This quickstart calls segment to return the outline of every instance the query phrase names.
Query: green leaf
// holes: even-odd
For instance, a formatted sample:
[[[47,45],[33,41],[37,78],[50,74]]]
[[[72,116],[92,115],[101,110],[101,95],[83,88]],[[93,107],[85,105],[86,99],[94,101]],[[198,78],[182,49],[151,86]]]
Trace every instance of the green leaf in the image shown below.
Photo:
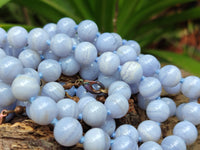
[[[11,0],[0,0],[0,8],[9,2]]]
[[[11,27],[15,26],[19,26],[23,27],[28,31],[29,31],[34,28],[36,28],[34,26],[24,25],[17,24],[19,25],[13,24],[7,24],[1,23],[0,26],[2,28],[6,30],[6,31],[10,29]]]
[[[145,53],[153,54],[154,55],[159,58],[162,58],[160,59],[167,61],[165,62],[171,63],[179,67],[184,70],[194,74],[195,75],[200,76],[200,70],[199,72],[200,66],[200,62],[197,61],[188,56],[184,55],[182,55],[166,51],[152,50],[146,50]]]

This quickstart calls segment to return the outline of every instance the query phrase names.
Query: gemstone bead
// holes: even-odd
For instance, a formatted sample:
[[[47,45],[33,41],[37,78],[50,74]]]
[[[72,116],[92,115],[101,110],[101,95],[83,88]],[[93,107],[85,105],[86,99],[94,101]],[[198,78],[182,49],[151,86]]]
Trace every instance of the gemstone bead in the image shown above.
[[[168,106],[170,111],[169,117],[174,116],[176,112],[176,104],[171,98],[163,97],[160,99],[165,102]]]
[[[24,74],[34,78],[37,80],[38,84],[40,84],[40,77],[38,73],[38,72],[31,68],[24,68],[23,70]]]
[[[82,78],[88,80],[94,80],[98,77],[99,73],[99,68],[97,62],[92,62],[91,64],[84,66],[82,66],[79,72],[79,73],[81,77]]]
[[[59,57],[54,54],[51,50],[48,50],[44,52],[43,55],[45,59],[52,59],[58,61],[59,59]]]
[[[83,110],[85,106],[86,106],[88,102],[92,101],[96,101],[96,99],[90,96],[85,96],[81,98],[80,98],[78,102],[78,107],[79,113],[82,113]]]
[[[139,150],[163,150],[161,146],[157,143],[153,141],[146,141],[148,142],[144,142],[139,148]]]
[[[103,132],[105,132],[110,136],[113,134],[116,128],[116,124],[114,119],[108,116],[107,117],[107,118],[105,122],[102,126],[99,127],[105,131]]]
[[[6,54],[3,49],[0,48],[0,59],[4,58],[6,55]]]
[[[47,24],[42,28],[48,33],[48,34],[50,38],[51,39],[55,34],[56,36],[57,29],[57,25],[54,23],[49,23]]]
[[[146,110],[147,106],[148,106],[149,102],[153,101],[145,98],[139,93],[137,96],[138,101],[138,105],[141,109]]]
[[[179,105],[176,110],[176,117],[179,118],[177,119],[181,121],[184,120],[183,115],[183,108],[186,103],[183,103]]]
[[[130,41],[127,41],[125,45],[129,45],[133,47],[137,54],[138,56],[141,52],[141,48],[138,42],[137,42],[133,40],[128,40]]]
[[[122,39],[120,35],[114,32],[112,33],[111,33],[115,39],[116,43],[116,49],[120,47],[121,45],[122,47]]]
[[[171,87],[163,86],[163,89],[169,94],[178,94],[181,90],[181,83],[179,83],[175,86]]]

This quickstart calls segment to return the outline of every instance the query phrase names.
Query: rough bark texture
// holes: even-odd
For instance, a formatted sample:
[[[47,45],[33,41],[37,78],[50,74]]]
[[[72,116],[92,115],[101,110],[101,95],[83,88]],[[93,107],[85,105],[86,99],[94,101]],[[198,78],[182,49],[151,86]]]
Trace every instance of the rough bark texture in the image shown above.
[[[38,125],[28,118],[24,116],[17,116],[8,123],[5,123],[1,125],[0,126],[0,150],[30,150],[28,149],[35,150],[81,150],[83,149],[81,144],[77,144],[77,145],[69,148],[63,147],[56,142],[53,136],[53,126],[49,125],[50,126],[42,126]],[[124,117],[120,119],[116,120],[117,126],[122,125],[120,124],[128,123],[134,125],[136,128],[140,122],[147,119],[146,112],[137,107],[137,100],[134,95],[129,101],[130,105],[130,108],[128,114]],[[163,140],[162,139],[168,135],[171,135],[172,133],[173,128],[178,121],[176,117],[171,117],[161,125],[162,131],[162,137],[159,143]],[[186,98],[181,94],[177,95],[178,96],[167,95],[167,94],[163,92],[161,96],[169,96],[174,99],[177,105],[184,102],[188,102],[188,99]],[[200,148],[200,133],[197,140],[194,144],[193,144],[187,147],[188,150],[199,150]],[[89,128],[89,127],[83,123],[82,123],[85,133]],[[198,130],[199,132],[200,130],[200,125],[197,126]],[[188,75],[189,74],[183,72],[184,76]],[[101,96],[101,100],[103,99]]]

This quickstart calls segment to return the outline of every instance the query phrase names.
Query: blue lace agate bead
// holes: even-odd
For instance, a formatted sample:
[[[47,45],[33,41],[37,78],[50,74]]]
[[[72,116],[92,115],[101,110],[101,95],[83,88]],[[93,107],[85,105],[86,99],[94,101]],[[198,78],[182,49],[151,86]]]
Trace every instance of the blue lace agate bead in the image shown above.
[[[50,124],[53,120],[53,119],[57,117],[58,111],[56,103],[54,100],[48,97],[44,96],[40,96],[38,97],[34,100],[30,106],[30,111],[29,109],[30,117],[31,119],[38,124],[42,125],[46,125]]]
[[[114,119],[109,116],[108,115],[104,124],[99,127],[105,131],[103,132],[105,132],[110,136],[113,134],[116,128],[116,124]]]
[[[175,86],[171,87],[163,86],[163,89],[169,94],[178,94],[181,90],[181,83],[179,83]]]
[[[116,49],[120,47],[121,45],[122,47],[122,40],[121,36],[117,33],[113,32],[114,33],[111,33],[115,39],[116,45]]]
[[[139,93],[137,96],[138,101],[138,105],[141,109],[146,110],[147,107],[149,103],[150,102],[153,100],[150,100],[146,98],[145,98]]]
[[[57,25],[54,23],[49,23],[47,24],[42,28],[48,33],[48,34],[50,38],[51,39],[57,32]]]
[[[53,130],[54,136],[55,138],[58,143],[64,146],[72,146],[78,143],[82,136],[83,132],[83,130],[81,124],[75,119],[71,117],[67,117],[63,118],[57,122],[54,128],[54,132]]]
[[[60,119],[64,118],[65,117],[72,117],[76,119],[78,118],[78,111],[79,113],[78,109],[78,105],[74,100],[66,98],[67,99],[63,99],[58,102],[57,101],[58,114],[57,118]]]
[[[175,126],[173,130],[173,134],[180,137],[185,141],[186,145],[190,145],[194,143],[196,140],[198,136],[198,132],[197,129],[191,122],[187,121],[182,121],[177,124]]]
[[[102,129],[98,128],[93,128],[89,130],[88,130],[85,135],[84,138],[84,142],[83,144],[84,150],[109,150],[110,146],[110,138],[107,133],[105,133]]]
[[[131,89],[131,93],[133,94],[137,94],[139,91],[139,84],[140,82],[136,83],[130,84],[129,85]]]
[[[50,47],[51,50],[56,56],[61,57],[67,57],[72,51],[72,42],[71,38],[67,35],[62,33],[58,34],[56,34],[53,38],[52,36]]]
[[[18,74],[22,74],[23,72],[23,66],[20,60],[14,57],[10,56],[7,56],[1,59],[0,60],[0,80],[4,81],[3,82],[11,84],[12,82]]]
[[[161,136],[161,129],[159,125],[154,121],[150,120],[146,120],[142,122],[139,125],[137,131],[138,129],[139,136],[140,136],[142,141],[144,142],[149,141],[155,141],[155,142],[159,140]]]
[[[93,42],[96,37],[97,31],[98,33],[98,28],[95,22],[94,22],[90,20],[85,20],[79,23],[81,24],[78,25],[77,34],[78,32],[78,36],[82,42],[83,41]]]
[[[183,115],[183,108],[186,103],[183,103],[179,105],[176,110],[176,117],[179,118],[177,119],[181,121],[184,120]]]
[[[173,135],[169,136],[168,136],[164,138],[161,144],[161,146],[163,149],[164,150],[184,150],[188,149],[186,147],[186,145],[183,139],[177,136]]]
[[[121,76],[122,80],[129,84],[132,84],[137,83],[141,80],[143,73],[143,72],[142,68],[140,64],[134,61],[131,61],[127,62],[122,66],[120,74],[121,74]]]
[[[85,97],[81,97],[78,102],[78,107],[79,113],[83,113],[82,112],[84,108],[87,104],[88,102],[92,101],[96,101],[96,99],[90,96],[83,96]]]
[[[169,117],[174,116],[176,112],[176,103],[170,98],[166,97],[162,97],[160,100],[164,101],[168,106],[170,111]]]
[[[76,32],[75,28],[76,24],[74,20],[70,18],[66,17],[61,19],[57,22],[57,33],[62,33],[66,34],[71,37],[74,37]]]
[[[126,42],[125,45],[129,45],[133,47],[137,54],[138,56],[141,52],[141,48],[138,42],[137,42],[133,40],[130,40]]]
[[[58,61],[59,59],[59,57],[54,54],[51,50],[48,50],[43,53],[43,57],[46,59],[52,59]]]
[[[162,87],[160,82],[157,78],[153,77],[147,77],[145,78],[140,82],[139,87],[139,91],[141,95],[145,98],[150,99],[155,99],[160,96],[160,95],[162,91]]]
[[[49,82],[45,84],[42,88],[41,95],[43,96],[47,96],[51,98],[56,102],[57,102],[62,99],[63,99],[65,95],[65,91],[62,85],[56,82]]]
[[[90,64],[85,66],[82,66],[79,73],[81,77],[82,78],[88,80],[94,80],[98,77],[99,73],[99,68],[97,62],[94,62]]]
[[[24,68],[23,70],[24,74],[34,78],[37,80],[38,84],[40,84],[40,77],[38,73],[38,72],[31,68]]]
[[[181,92],[187,97],[191,99],[195,99],[200,97],[200,78],[199,78],[195,76],[189,76],[185,78],[181,86]]]
[[[60,77],[61,73],[61,67],[59,63],[57,61],[49,59],[47,59],[43,61],[39,64],[38,68],[38,72],[42,74],[42,79],[47,82],[50,82],[55,81]]]
[[[78,44],[75,50],[74,57],[75,55],[75,58],[80,64],[87,65],[91,64],[96,59],[97,55],[97,50],[95,46],[89,42],[80,42],[82,43]]]
[[[129,149],[134,150],[138,150],[138,146],[136,141],[132,140],[129,136],[121,135],[123,136],[120,136],[116,138],[111,146],[111,150],[127,150]]]
[[[6,55],[6,54],[3,49],[0,48],[0,59],[4,58]]]
[[[0,48],[3,48],[5,45],[7,41],[7,35],[6,31],[2,28],[0,26]]]
[[[146,141],[148,142],[144,142],[139,148],[139,150],[163,150],[161,146],[157,143],[153,141]]]
[[[171,87],[175,86],[180,82],[181,78],[181,73],[180,71],[176,66],[172,65],[167,65],[165,66],[160,69],[159,75],[159,79],[160,81],[163,86]]]
[[[157,122],[163,122],[167,120],[170,114],[170,110],[169,107],[164,101],[160,100],[153,100],[155,101],[151,101],[148,105],[146,109],[146,113],[149,119],[150,119]]]
[[[111,114],[109,115],[113,118],[120,118],[124,116],[126,116],[124,115],[128,112],[129,106],[129,104],[127,100],[122,94],[115,93],[111,95],[109,95],[106,99],[106,100],[104,104],[107,109]]]
[[[19,57],[19,59],[22,63],[24,67],[29,68],[37,69],[38,66],[41,61],[40,55],[35,51],[28,49],[27,49],[23,51],[19,54],[18,59]]]

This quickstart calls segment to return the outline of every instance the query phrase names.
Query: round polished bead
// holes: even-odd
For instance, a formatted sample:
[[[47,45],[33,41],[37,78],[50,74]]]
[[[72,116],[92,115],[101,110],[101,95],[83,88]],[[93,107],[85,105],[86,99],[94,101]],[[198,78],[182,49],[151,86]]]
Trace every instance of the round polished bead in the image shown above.
[[[61,67],[59,63],[57,61],[49,59],[47,59],[43,61],[39,64],[38,68],[38,72],[42,74],[42,77],[44,81],[49,82],[55,81],[60,77],[61,73]]]
[[[133,40],[130,40],[126,42],[125,45],[129,45],[133,47],[137,54],[138,55],[139,55],[141,51],[141,47],[140,47],[139,43]]]
[[[103,53],[100,57],[98,61],[99,66],[99,70],[105,75],[111,75],[117,71],[118,67],[120,64],[120,60],[118,55],[111,52],[107,52]]]
[[[149,103],[150,102],[153,100],[150,100],[146,98],[145,98],[139,93],[137,96],[138,101],[138,105],[141,109],[146,110],[147,107]]]
[[[76,144],[80,141],[81,137],[82,137],[83,131],[81,124],[75,119],[71,117],[66,117],[64,118],[63,118],[57,122],[54,128],[54,132],[53,130],[54,136],[55,138],[58,143],[64,146],[72,146]]]
[[[37,96],[40,90],[40,85],[39,85],[37,80],[34,78],[28,75],[20,75],[16,77],[13,82],[11,86],[13,95],[14,95],[16,99],[23,101],[27,101],[32,97],[33,97]]]
[[[117,93],[121,94],[128,100],[130,99],[131,95],[131,91],[130,87],[126,82],[122,81],[116,81],[114,82],[109,86],[108,91],[108,95],[113,95],[111,94]]]
[[[188,145],[193,144],[196,140],[198,136],[198,133],[197,129],[191,122],[187,121],[182,121],[177,124],[176,125],[173,130],[173,134],[180,137],[185,141],[186,145]]]
[[[176,103],[170,98],[166,97],[162,97],[161,100],[165,102],[168,106],[170,111],[169,117],[174,116],[176,112]]]
[[[139,135],[137,129],[133,126],[128,124],[124,124],[120,126],[119,126],[116,131],[115,133],[115,137],[124,136],[122,135],[128,136],[134,141],[138,142]]]
[[[139,150],[163,150],[161,146],[157,143],[153,141],[146,141],[148,142],[144,142],[139,148]]]
[[[102,129],[98,128],[93,128],[89,130],[88,130],[85,135],[84,138],[84,142],[83,144],[84,150],[109,150],[110,146],[110,138]]]
[[[97,55],[97,50],[95,46],[89,42],[80,42],[82,43],[78,44],[75,50],[74,57],[75,55],[75,58],[80,64],[87,65],[91,64],[96,59]]]
[[[53,120],[53,119],[57,117],[58,111],[56,104],[56,102],[52,99],[48,97],[44,96],[40,96],[38,97],[34,100],[30,106],[30,118],[35,122],[38,124],[42,125],[46,125],[50,124]]]
[[[0,103],[0,107],[4,107],[10,105],[15,102],[16,99],[15,98],[13,95],[12,90],[11,92],[11,87],[8,85],[2,82],[0,82],[0,99],[1,97]]]
[[[134,61],[131,61],[127,62],[122,66],[120,74],[121,74],[122,81],[123,79],[126,83],[131,84],[137,83],[141,80],[143,73],[143,72],[142,68],[140,64]]]
[[[78,117],[78,111],[79,113],[78,109],[78,105],[74,100],[70,99],[64,99],[60,100],[57,104],[58,111],[58,115],[57,118],[60,119],[64,118],[65,117],[72,117],[77,119]]]
[[[80,23],[78,26],[77,32],[79,37],[81,41],[84,41],[93,42],[96,37],[97,31],[98,33],[98,28],[95,22],[94,22],[90,20],[85,20],[81,22]]]
[[[8,30],[7,37],[8,43],[15,48],[23,48],[25,45],[26,47],[27,41],[28,32],[22,27],[19,26],[15,26],[13,27]]]
[[[169,94],[178,94],[181,90],[181,83],[178,83],[176,86],[170,87],[163,86],[163,89]]]
[[[6,39],[7,36],[6,31],[2,28],[0,26],[0,48],[3,48],[5,45],[7,41],[7,37]]]
[[[48,50],[44,52],[43,55],[45,59],[52,59],[58,61],[59,59],[59,57],[54,54],[51,50]]]
[[[167,65],[163,67],[160,70],[159,75],[159,79],[162,85],[164,86],[171,87],[169,86],[173,87],[175,86],[180,82],[181,78],[181,73],[180,71],[176,66],[172,65]]]
[[[116,93],[113,94],[107,97],[105,103],[104,102],[105,107],[109,110],[111,114],[109,115],[113,118],[120,118],[124,116],[126,116],[124,115],[128,112],[129,106],[129,104],[127,100],[123,95]]]
[[[131,93],[133,94],[137,94],[139,91],[139,84],[140,82],[136,83],[130,84],[129,85],[131,89]]]
[[[138,62],[142,67],[143,71],[143,75],[147,77],[153,76],[156,72],[156,71],[160,69],[160,64],[159,62],[154,56],[150,55],[144,55],[144,56],[140,58]]]
[[[79,73],[81,77],[82,78],[88,80],[94,80],[98,77],[99,73],[99,68],[97,62],[94,61],[94,62],[88,65],[84,66],[82,66],[80,72]]]
[[[0,60],[0,80],[1,80],[6,83],[9,83],[10,84],[18,74],[22,74],[23,72],[23,66],[20,60],[14,57],[10,56],[7,56],[1,59]]]
[[[48,47],[47,41],[49,40],[49,36],[48,33],[41,28],[35,28],[31,30],[28,35],[28,44],[30,49],[38,51],[45,51],[49,48]]]
[[[18,59],[19,57],[19,59],[22,63],[24,67],[29,68],[37,69],[38,66],[41,61],[40,55],[35,51],[28,49],[27,49],[23,51],[19,54]]]
[[[200,97],[200,78],[199,78],[195,76],[189,76],[185,78],[183,83],[181,87],[181,92],[187,97],[191,99],[195,99],[199,97]]]
[[[153,100],[155,101],[151,101],[148,105],[146,109],[146,111],[148,118],[154,121],[159,122],[163,122],[167,120],[170,114],[170,111],[169,107],[164,101],[160,100]]]
[[[84,108],[82,114],[84,122],[89,125],[93,127],[97,127],[102,125],[105,121],[107,116],[107,111],[105,107],[101,102],[95,101],[91,101],[87,103]]]
[[[50,23],[46,24],[43,28],[48,34],[50,38],[50,39],[56,34],[57,30],[57,25],[54,23]]]
[[[144,120],[146,121],[141,122],[138,127],[138,131],[139,135],[140,136],[142,141],[144,142],[149,141],[155,141],[155,142],[159,140],[161,136],[161,129],[159,125],[154,121],[148,120]]]
[[[121,45],[122,47],[122,39],[120,35],[114,32],[112,33],[110,33],[114,36],[116,43],[116,49],[120,47]]]
[[[181,121],[184,120],[183,115],[183,108],[186,103],[183,103],[179,105],[176,110],[176,117],[179,118],[177,119]]]
[[[168,136],[164,138],[161,144],[161,146],[163,149],[164,150],[184,150],[188,149],[186,147],[186,145],[183,139],[177,136],[173,135],[169,136]]]
[[[182,111],[183,119],[189,121],[195,125],[196,125],[200,124],[200,104],[195,102],[190,102],[186,104],[185,104],[182,109]]]
[[[116,53],[119,57],[120,59],[120,63],[122,66],[125,62],[132,61],[136,61],[137,57],[137,55],[135,51],[131,46],[127,45],[122,45],[124,46],[120,46],[117,50]]]
[[[80,68],[80,65],[76,60],[73,55],[71,55],[65,58],[62,58],[58,61],[61,63],[62,73],[65,75],[70,76],[74,75],[79,72]]]
[[[117,137],[114,141],[111,147],[111,150],[129,150],[127,149],[134,150],[138,150],[138,146],[136,141],[132,140],[129,136],[122,135],[122,136]]]
[[[40,77],[37,71],[31,68],[24,68],[23,70],[24,74],[34,78],[37,80],[38,84],[40,84]]]
[[[147,77],[145,78],[140,82],[139,87],[139,91],[141,95],[145,98],[150,99],[155,99],[160,96],[160,95],[162,91],[162,87],[160,82],[157,78],[153,77]]]
[[[110,136],[113,134],[116,128],[116,124],[114,119],[108,116],[107,117],[107,118],[105,122],[102,126],[99,127],[105,131],[103,132],[105,132]]]
[[[70,18],[66,17],[61,19],[57,22],[57,33],[62,33],[66,34],[71,37],[74,37],[76,32],[75,28],[76,24],[74,20]]]
[[[82,112],[84,108],[87,104],[88,102],[92,101],[96,101],[96,99],[90,96],[83,96],[85,97],[81,97],[78,102],[78,107],[79,113],[83,113]]]
[[[110,33],[106,33],[108,32],[104,33],[103,33],[97,38],[96,45],[97,48],[100,53],[111,51],[111,52],[115,50],[116,50],[117,44],[114,36]]]
[[[42,89],[41,94],[43,96],[47,96],[51,98],[57,102],[62,99],[63,99],[65,95],[65,91],[62,85],[56,82],[49,82],[45,84]]]
[[[0,48],[0,59],[4,58],[5,56],[6,58],[6,54],[3,49]]]
[[[67,35],[62,33],[58,34],[56,34],[53,38],[52,36],[50,47],[51,50],[56,56],[61,57],[67,57],[72,51],[72,42],[71,38]]]

